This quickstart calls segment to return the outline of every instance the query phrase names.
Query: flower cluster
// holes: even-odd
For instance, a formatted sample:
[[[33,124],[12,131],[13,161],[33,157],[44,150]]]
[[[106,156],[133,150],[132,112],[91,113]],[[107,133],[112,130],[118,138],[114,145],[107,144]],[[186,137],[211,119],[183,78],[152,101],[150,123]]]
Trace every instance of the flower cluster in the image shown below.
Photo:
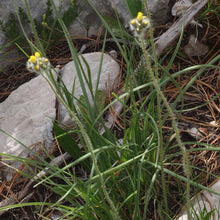
[[[31,55],[27,62],[26,66],[28,70],[32,72],[36,72],[37,74],[44,73],[44,72],[49,70],[50,66],[49,60],[47,58],[43,57],[42,58],[39,52],[37,52],[33,55]]]
[[[135,30],[136,34],[139,35],[144,35],[145,31],[149,28],[150,23],[148,18],[145,15],[144,17],[142,12],[138,12],[138,14],[136,18],[131,20],[130,24],[132,29]]]

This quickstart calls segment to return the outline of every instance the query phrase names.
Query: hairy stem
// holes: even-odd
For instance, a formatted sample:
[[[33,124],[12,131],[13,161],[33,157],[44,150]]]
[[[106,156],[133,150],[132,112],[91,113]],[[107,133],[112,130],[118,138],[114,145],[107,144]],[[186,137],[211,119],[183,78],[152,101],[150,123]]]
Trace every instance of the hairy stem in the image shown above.
[[[169,113],[173,123],[174,131],[175,132],[177,141],[180,147],[183,154],[184,159],[183,162],[183,166],[184,166],[186,171],[187,181],[186,195],[187,205],[186,204],[187,209],[187,213],[190,217],[189,206],[190,208],[190,167],[189,160],[183,145],[181,141],[177,126],[175,119],[175,116],[171,108],[168,103],[166,98],[160,88],[158,81],[155,76],[151,67],[151,66],[147,51],[145,48],[144,40],[142,36],[141,41],[141,43],[144,55],[145,60],[151,77],[155,88],[157,92],[160,96],[166,107]]]

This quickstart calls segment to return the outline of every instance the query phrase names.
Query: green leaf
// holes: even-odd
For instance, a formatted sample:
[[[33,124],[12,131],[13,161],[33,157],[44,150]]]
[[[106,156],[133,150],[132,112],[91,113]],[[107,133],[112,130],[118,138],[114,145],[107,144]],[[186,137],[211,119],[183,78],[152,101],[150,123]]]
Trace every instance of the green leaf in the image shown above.
[[[177,52],[177,53],[180,57],[184,58],[188,58],[187,57],[184,52],[180,51]]]
[[[65,130],[59,126],[54,122],[53,124],[54,126],[55,139],[57,140],[62,149],[70,154],[73,158],[77,159],[83,156],[82,150],[81,150],[79,146],[70,134]],[[90,170],[90,166],[85,160],[81,162],[81,163],[85,169]]]
[[[141,0],[127,0],[127,5],[130,13],[133,19],[134,18],[137,16],[138,12],[142,12],[143,10],[143,4]]]
[[[89,113],[86,107],[87,106],[85,97],[82,95],[81,95],[78,101],[78,104],[80,111],[81,114],[89,116]]]
[[[128,40],[133,40],[134,38],[133,36],[129,34],[125,28],[120,24],[119,24],[117,20],[111,17],[107,16],[103,15],[105,16],[102,16],[103,18],[111,29],[115,36],[121,38],[122,36]]]
[[[106,95],[106,91],[102,90],[98,90],[97,92],[96,101],[96,108],[99,114],[104,108],[105,106]]]
[[[96,95],[95,106],[96,113],[99,113],[104,109],[105,105],[106,95],[106,91],[104,90],[98,90]],[[78,101],[79,109],[80,107],[80,112],[82,115],[86,115],[89,116],[89,113],[86,107],[87,106],[86,104],[86,100],[84,96],[82,95],[81,95]]]

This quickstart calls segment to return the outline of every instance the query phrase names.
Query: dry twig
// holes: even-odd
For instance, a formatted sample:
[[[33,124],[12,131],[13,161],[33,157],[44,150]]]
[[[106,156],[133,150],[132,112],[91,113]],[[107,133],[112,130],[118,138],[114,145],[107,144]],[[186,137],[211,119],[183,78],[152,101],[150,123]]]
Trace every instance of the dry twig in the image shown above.
[[[161,35],[157,41],[155,42],[156,52],[158,57],[160,56],[164,49],[171,45],[172,42],[180,35],[183,25],[186,27],[198,12],[205,6],[208,1],[209,0],[199,0],[196,2],[190,7],[185,12],[183,17],[178,19],[165,33]]]

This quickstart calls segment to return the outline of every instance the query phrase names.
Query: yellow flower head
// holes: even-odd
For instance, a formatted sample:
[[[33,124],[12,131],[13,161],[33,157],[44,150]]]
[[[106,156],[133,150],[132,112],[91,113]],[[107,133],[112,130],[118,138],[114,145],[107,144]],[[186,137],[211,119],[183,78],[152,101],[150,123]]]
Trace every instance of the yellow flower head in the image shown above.
[[[49,61],[46,57],[44,60],[45,63],[48,63]]]
[[[43,21],[42,24],[43,27],[47,27],[47,23]]]
[[[40,53],[39,52],[35,52],[35,57],[37,58],[41,57]]]
[[[136,25],[136,19],[132,19],[130,23],[132,24],[130,25],[134,25],[132,26]]]
[[[49,70],[50,68],[50,63],[48,59],[44,57],[41,57],[40,53],[39,52],[35,52],[35,54],[31,56],[30,57],[27,62],[26,66],[29,71],[38,73],[43,74]]]
[[[39,71],[40,70],[40,66],[38,65],[36,65],[35,68],[36,71]]]
[[[30,61],[35,64],[36,62],[36,57],[32,55],[31,57],[30,55]]]
[[[139,22],[143,19],[143,13],[142,12],[138,12],[137,18]]]
[[[135,31],[135,35],[139,37],[142,36],[144,36],[146,31],[149,27],[150,23],[149,19],[145,16],[144,17],[142,12],[138,12],[137,16],[136,18],[131,20],[130,23],[131,29]]]
[[[142,22],[144,26],[147,26],[149,24],[149,20],[145,19],[146,20],[142,20],[144,21]]]

